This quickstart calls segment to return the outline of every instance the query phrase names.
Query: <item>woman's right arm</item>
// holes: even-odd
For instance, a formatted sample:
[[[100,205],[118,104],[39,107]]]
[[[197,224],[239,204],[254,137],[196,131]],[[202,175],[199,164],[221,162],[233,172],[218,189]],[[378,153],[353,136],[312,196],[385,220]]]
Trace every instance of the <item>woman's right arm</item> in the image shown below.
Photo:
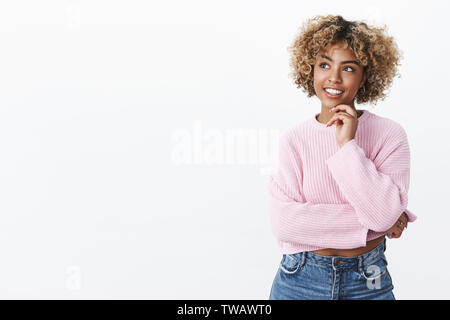
[[[293,144],[289,139],[289,135],[284,134],[279,140],[279,148],[277,170],[270,176],[269,187],[269,207],[271,227],[276,238],[281,241],[286,242],[305,244],[327,248],[350,249],[366,245],[368,227],[362,225],[354,208],[349,204],[324,203],[324,204],[307,202],[303,194],[301,177],[303,177],[301,157],[294,151]]]

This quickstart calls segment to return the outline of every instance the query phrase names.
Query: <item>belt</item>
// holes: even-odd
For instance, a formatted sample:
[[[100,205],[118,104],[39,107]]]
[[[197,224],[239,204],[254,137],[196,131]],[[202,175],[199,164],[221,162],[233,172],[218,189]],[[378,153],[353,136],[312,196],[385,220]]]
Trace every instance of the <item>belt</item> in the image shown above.
[[[344,261],[337,259],[335,260],[334,261],[334,265],[337,266],[344,263],[348,263],[348,261]]]

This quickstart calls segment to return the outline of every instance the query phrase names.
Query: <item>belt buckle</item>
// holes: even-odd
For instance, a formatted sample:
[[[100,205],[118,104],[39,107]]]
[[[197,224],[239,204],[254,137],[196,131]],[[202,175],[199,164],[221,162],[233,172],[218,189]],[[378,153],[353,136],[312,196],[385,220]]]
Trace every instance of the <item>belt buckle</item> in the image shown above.
[[[334,265],[337,266],[344,263],[348,263],[348,261],[345,261],[337,259],[334,261]]]

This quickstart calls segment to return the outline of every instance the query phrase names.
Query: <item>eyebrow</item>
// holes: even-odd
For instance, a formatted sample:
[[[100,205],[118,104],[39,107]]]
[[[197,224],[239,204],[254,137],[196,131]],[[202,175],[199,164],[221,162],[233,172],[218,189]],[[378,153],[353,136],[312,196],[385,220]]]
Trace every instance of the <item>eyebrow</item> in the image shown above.
[[[353,63],[359,66],[360,65],[359,62],[358,62],[354,60],[349,60],[345,61],[342,61],[341,64],[352,63]],[[326,59],[330,61],[334,61],[331,58],[325,55],[321,55],[321,57]]]

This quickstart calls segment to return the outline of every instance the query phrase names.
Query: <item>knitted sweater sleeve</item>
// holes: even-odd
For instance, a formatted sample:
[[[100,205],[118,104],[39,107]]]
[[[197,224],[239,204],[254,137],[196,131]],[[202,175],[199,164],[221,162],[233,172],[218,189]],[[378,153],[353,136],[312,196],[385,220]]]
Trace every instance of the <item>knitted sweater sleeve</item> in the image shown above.
[[[287,133],[279,139],[279,148],[277,169],[269,178],[269,208],[271,228],[276,238],[280,241],[312,245],[327,248],[348,249],[365,246],[368,229],[361,221],[351,204],[324,204],[305,201],[302,190],[302,175],[303,177],[301,158],[295,151]]]
[[[390,131],[386,142],[373,161],[367,158],[363,149],[359,146],[354,138],[342,146],[334,155],[327,159],[327,165],[333,177],[346,199],[355,209],[362,224],[372,230],[380,232],[386,231],[394,225],[404,211],[412,223],[417,217],[407,209],[410,171],[410,152],[406,134],[402,126],[396,125]]]

